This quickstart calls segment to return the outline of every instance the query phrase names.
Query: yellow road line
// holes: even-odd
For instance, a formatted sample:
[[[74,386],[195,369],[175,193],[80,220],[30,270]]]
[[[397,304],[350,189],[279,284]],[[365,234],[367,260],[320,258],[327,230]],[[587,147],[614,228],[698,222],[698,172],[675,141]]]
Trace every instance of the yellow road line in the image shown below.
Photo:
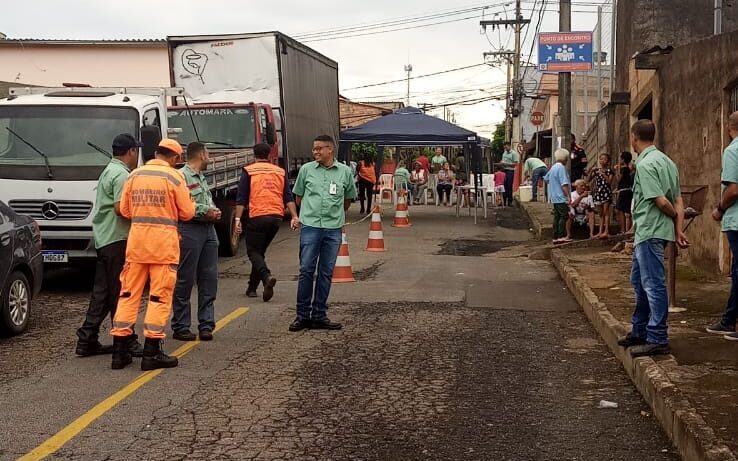
[[[133,394],[144,385],[162,373],[162,368],[142,373],[127,385],[101,402],[31,451],[17,460],[22,461],[40,460],[54,453],[71,440],[98,418],[110,410],[126,398]],[[245,314],[250,309],[243,307],[239,307],[217,322],[214,332],[218,331],[237,318]],[[177,357],[184,356],[197,346],[201,341],[197,340],[183,345],[171,354]]]

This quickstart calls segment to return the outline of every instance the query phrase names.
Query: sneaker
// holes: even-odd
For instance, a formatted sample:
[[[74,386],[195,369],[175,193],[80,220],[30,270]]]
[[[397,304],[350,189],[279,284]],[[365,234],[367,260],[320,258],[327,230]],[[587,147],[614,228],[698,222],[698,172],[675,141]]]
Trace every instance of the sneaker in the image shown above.
[[[738,333],[734,332],[733,333],[729,333],[724,335],[723,338],[729,340],[734,341],[738,341]]]
[[[182,330],[180,331],[174,332],[172,338],[181,341],[194,341],[198,338],[195,334],[188,330]]]
[[[311,324],[310,321],[301,319],[300,318],[296,318],[289,327],[289,331],[292,332],[297,332],[306,329],[310,328]]]
[[[342,330],[342,324],[335,322],[331,321],[327,318],[320,320],[315,320],[311,321],[310,328],[313,329],[338,330]]]
[[[199,331],[199,339],[202,341],[209,341],[213,340],[213,335],[212,331],[207,329],[204,329]]]
[[[668,344],[663,344],[645,343],[645,344],[634,346],[629,350],[630,354],[633,358],[648,356],[662,355],[666,355],[670,354],[670,349]]]
[[[270,276],[268,280],[264,284],[264,288],[262,297],[264,302],[268,302],[273,298],[274,294],[274,287],[277,282],[276,278]]]
[[[706,332],[716,334],[724,334],[722,335],[733,333],[736,331],[735,326],[731,327],[725,326],[722,322],[718,322],[718,323],[706,328]]]
[[[637,346],[646,344],[646,340],[643,338],[634,337],[631,332],[626,335],[618,339],[618,345],[622,347],[628,348],[633,346]]]
[[[91,356],[111,354],[113,351],[113,345],[103,345],[97,341],[96,341],[92,343],[84,343],[78,342],[76,347],[75,354],[80,357],[87,357]]]

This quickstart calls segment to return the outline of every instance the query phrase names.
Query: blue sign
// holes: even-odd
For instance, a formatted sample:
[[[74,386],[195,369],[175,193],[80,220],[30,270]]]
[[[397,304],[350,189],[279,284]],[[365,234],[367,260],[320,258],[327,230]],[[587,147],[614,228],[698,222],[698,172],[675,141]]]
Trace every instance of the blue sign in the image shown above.
[[[557,32],[555,33],[541,33],[538,37],[538,65],[539,71],[550,72],[581,72],[593,70],[593,41],[592,32]]]

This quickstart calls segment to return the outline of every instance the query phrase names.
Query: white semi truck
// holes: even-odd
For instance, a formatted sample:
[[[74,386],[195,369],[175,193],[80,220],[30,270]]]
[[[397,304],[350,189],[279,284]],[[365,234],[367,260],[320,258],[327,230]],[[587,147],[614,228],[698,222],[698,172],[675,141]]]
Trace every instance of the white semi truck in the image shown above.
[[[72,86],[57,88],[13,88],[8,98],[0,100],[0,198],[17,212],[33,217],[39,224],[42,236],[44,262],[49,263],[71,263],[94,260],[96,256],[92,232],[92,214],[95,204],[97,181],[100,174],[110,160],[109,153],[112,140],[119,133],[129,133],[140,138],[145,145],[140,152],[139,165],[153,157],[154,150],[160,139],[168,134],[167,106],[171,98],[184,95],[182,88],[96,88]],[[217,227],[223,253],[232,255],[240,241],[233,231],[233,207],[224,200],[237,186],[242,167],[253,160],[253,150],[245,149],[217,157],[206,174],[216,203],[223,211],[223,217]]]

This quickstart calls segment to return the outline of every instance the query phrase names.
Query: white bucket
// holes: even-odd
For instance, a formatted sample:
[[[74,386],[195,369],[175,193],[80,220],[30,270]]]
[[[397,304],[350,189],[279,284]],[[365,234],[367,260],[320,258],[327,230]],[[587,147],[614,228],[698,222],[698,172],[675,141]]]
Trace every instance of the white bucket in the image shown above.
[[[522,202],[530,202],[532,198],[532,186],[526,185],[524,185],[519,187],[519,200]]]

